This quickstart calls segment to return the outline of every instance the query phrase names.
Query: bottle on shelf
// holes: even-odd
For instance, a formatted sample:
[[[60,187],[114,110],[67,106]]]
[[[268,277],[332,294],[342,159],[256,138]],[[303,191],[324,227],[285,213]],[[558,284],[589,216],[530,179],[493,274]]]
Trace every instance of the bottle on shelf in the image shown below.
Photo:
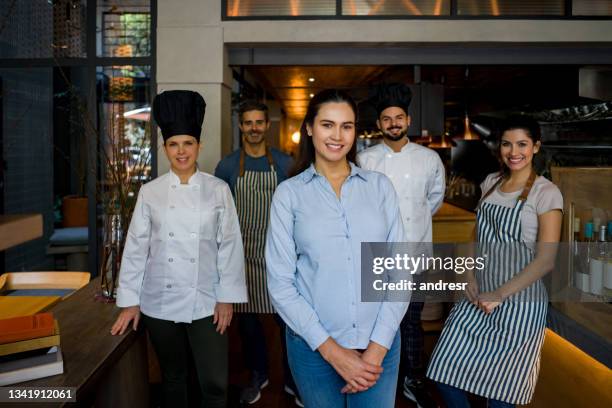
[[[603,284],[604,288],[603,290],[604,294],[608,299],[612,298],[612,231],[609,230],[612,226],[612,221],[608,222],[607,232],[606,249],[605,247],[606,255],[603,264]]]
[[[584,242],[581,247],[583,253],[581,253],[580,260],[581,269],[582,273],[579,275],[581,282],[577,287],[582,288],[581,290],[585,292],[590,292],[590,263],[592,254],[594,250],[593,247],[594,244],[593,239],[593,225],[592,221],[588,221],[590,222],[585,223],[584,230]]]
[[[606,231],[607,229],[605,225],[600,225],[597,242],[594,248],[595,250],[591,253],[590,266],[589,273],[590,271],[590,292],[595,295],[603,295],[604,275],[604,270],[608,254],[606,238]]]
[[[584,291],[585,289],[583,285],[584,277],[582,276],[585,272],[583,268],[581,254],[580,245],[580,218],[575,216],[573,224],[573,238],[572,257],[573,281],[574,279],[573,286],[580,290]]]

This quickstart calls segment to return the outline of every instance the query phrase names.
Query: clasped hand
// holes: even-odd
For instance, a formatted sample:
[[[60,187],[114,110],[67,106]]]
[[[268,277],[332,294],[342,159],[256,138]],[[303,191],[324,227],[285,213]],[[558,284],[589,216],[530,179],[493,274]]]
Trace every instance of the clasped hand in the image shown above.
[[[502,303],[503,299],[501,295],[496,291],[492,291],[480,293],[479,290],[479,286],[476,279],[469,280],[469,281],[465,291],[467,299],[473,304],[480,309],[486,314],[491,314],[497,306],[498,307]]]
[[[383,347],[371,342],[367,349],[362,353],[356,350],[348,349],[339,345],[330,338],[318,349],[322,355],[332,366],[339,375],[346,381],[346,385],[341,390],[342,393],[354,393],[364,391],[375,385],[383,371],[382,361],[387,350]]]

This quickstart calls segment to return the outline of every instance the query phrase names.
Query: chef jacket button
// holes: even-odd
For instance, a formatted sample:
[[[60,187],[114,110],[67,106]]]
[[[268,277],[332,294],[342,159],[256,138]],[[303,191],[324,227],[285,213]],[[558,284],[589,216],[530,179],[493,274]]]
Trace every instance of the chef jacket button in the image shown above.
[[[190,261],[191,263],[195,263],[195,259],[193,258],[191,258]]]
[[[176,185],[174,185],[170,186],[174,189],[176,188]]]
[[[174,205],[169,205],[171,206],[168,208],[173,209],[176,207]]]
[[[170,232],[169,235],[170,237],[174,237],[174,233],[172,232]]]
[[[190,234],[192,238],[196,238],[197,236],[197,234],[192,232],[191,234]]]
[[[406,220],[409,221],[410,221],[410,217],[406,217]]]
[[[168,260],[171,264],[173,262],[173,258],[169,258]]]
[[[173,285],[170,284],[166,285],[166,288],[172,288],[172,286]]]

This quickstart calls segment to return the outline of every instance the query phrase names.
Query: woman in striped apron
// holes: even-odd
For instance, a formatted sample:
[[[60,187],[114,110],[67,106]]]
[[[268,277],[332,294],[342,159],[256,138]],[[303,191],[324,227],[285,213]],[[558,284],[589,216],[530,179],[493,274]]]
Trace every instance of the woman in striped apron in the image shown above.
[[[503,171],[489,176],[482,185],[484,194],[477,210],[477,231],[479,255],[485,258],[485,268],[468,277],[466,297],[454,306],[447,320],[427,370],[427,377],[435,381],[449,407],[469,407],[466,391],[487,398],[491,407],[507,407],[531,402],[538,376],[540,352],[544,339],[548,300],[541,277],[553,268],[556,249],[554,243],[560,239],[562,199],[558,188],[542,177],[537,177],[532,166],[532,157],[540,148],[539,128],[537,122],[525,117],[513,117],[508,120],[503,129],[499,152]]]

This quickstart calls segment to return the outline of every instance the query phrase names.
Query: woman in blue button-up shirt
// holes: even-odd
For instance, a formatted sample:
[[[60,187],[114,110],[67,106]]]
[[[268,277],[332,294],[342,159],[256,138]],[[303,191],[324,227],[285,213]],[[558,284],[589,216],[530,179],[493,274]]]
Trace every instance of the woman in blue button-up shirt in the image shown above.
[[[399,242],[405,239],[395,190],[387,177],[380,173],[364,170],[354,165],[356,106],[352,98],[342,91],[325,90],[311,100],[301,131],[300,156],[293,177],[280,184],[274,195],[267,238],[266,253],[269,292],[274,305],[289,327],[287,335],[287,347],[290,366],[306,407],[345,407],[348,401],[351,407],[393,407],[399,362],[399,337],[397,330],[407,307],[406,302],[361,302],[361,242]]]

